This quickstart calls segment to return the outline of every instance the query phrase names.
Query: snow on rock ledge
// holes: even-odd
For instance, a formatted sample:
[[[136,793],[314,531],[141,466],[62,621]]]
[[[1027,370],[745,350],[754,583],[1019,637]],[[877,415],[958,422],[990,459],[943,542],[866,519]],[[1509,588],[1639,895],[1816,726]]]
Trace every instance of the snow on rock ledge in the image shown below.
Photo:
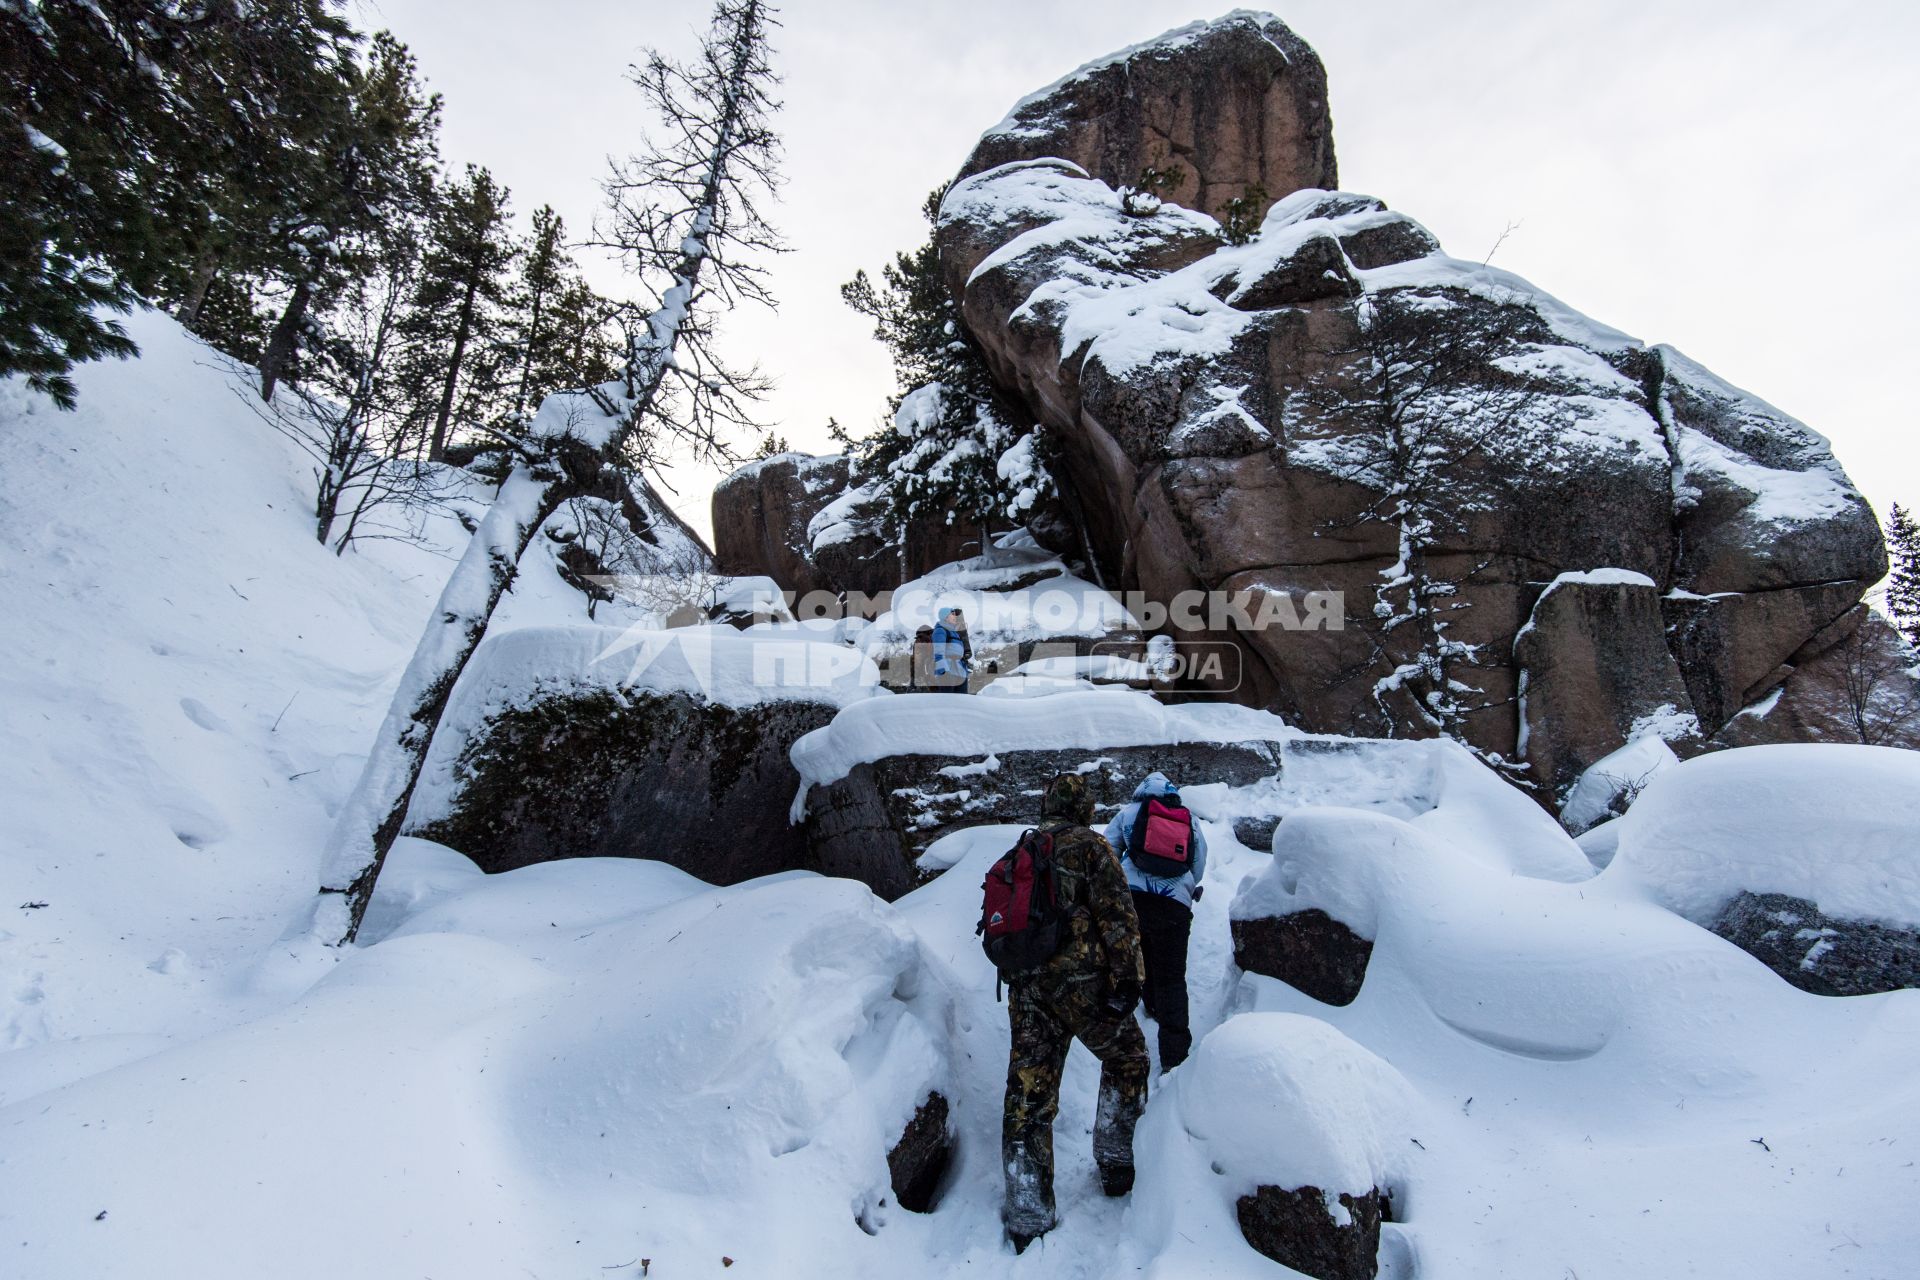
[[[843,709],[829,724],[794,743],[793,762],[806,788],[844,779],[855,766],[903,754],[967,757],[1009,751],[1136,746],[1183,743],[1228,743],[1283,740],[1298,734],[1274,715],[1228,704],[1167,705],[1144,693],[1117,688],[1064,693],[1029,701],[914,695],[855,703]],[[804,790],[795,812],[804,810]]]
[[[506,633],[483,643],[456,686],[427,757],[405,829],[461,850],[490,872],[566,856],[655,857],[722,884],[807,864],[805,844],[787,821],[786,802],[795,781],[787,751],[795,740],[852,704],[886,695],[871,664],[847,646],[720,628],[648,632],[589,627],[542,627]]]

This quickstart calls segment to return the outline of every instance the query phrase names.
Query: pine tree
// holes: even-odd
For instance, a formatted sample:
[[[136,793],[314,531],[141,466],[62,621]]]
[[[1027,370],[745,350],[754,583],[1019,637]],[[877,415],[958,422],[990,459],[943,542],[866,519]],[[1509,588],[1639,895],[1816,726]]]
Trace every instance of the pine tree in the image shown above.
[[[440,103],[420,86],[415,60],[404,45],[385,32],[374,35],[365,56],[345,70],[349,90],[309,123],[302,135],[302,159],[283,204],[260,239],[260,257],[286,289],[286,299],[263,347],[260,365],[262,399],[270,400],[278,380],[294,374],[312,314],[324,310],[350,281],[368,274],[379,253],[379,233],[388,222],[420,208],[429,199]]]
[[[614,377],[619,367],[618,342],[611,323],[619,308],[584,284],[566,244],[564,220],[547,205],[533,214],[532,231],[520,259],[521,267],[511,304],[509,343],[513,361],[511,401],[492,425],[496,431],[510,433],[545,395],[574,386],[598,384]]]
[[[558,296],[569,282],[563,219],[549,206],[543,205],[532,214],[532,233],[523,254],[518,293],[515,344],[519,354],[519,367],[514,387],[513,418],[522,419],[535,401],[535,367],[545,349],[554,326],[553,314]]]
[[[1015,425],[1009,408],[994,387],[984,361],[966,332],[958,308],[941,275],[936,246],[932,238],[884,267],[879,287],[862,271],[841,288],[844,301],[875,322],[875,335],[892,353],[899,392],[890,401],[891,422],[852,449],[852,479],[877,497],[893,536],[901,537],[910,521],[934,517],[980,523],[995,517],[1018,519],[1052,487],[1037,451],[1038,436]],[[922,211],[930,224],[936,224],[944,187],[928,196]]]
[[[1886,522],[1885,535],[1889,560],[1889,572],[1885,596],[1887,612],[1910,644],[1920,650],[1920,526],[1900,504],[1893,503]]]
[[[67,373],[77,361],[132,354],[133,345],[105,311],[126,308],[141,296],[160,297],[188,274],[185,265],[236,216],[237,204],[216,194],[226,175],[241,175],[227,193],[271,190],[275,158],[295,151],[284,142],[348,59],[355,37],[326,0],[286,0],[266,6],[225,0],[180,5],[153,0],[96,0],[92,3],[0,4],[0,164],[0,183],[9,207],[0,222],[0,373],[23,372],[32,386],[70,408],[73,392]]]
[[[442,460],[454,420],[472,422],[492,415],[492,401],[503,383],[510,270],[519,253],[509,233],[506,192],[485,168],[469,165],[463,178],[440,186],[431,207],[417,293],[404,332],[415,354],[412,374],[425,394],[427,456],[432,462]]]
[[[720,434],[726,427],[749,421],[744,402],[764,385],[723,365],[712,348],[714,308],[742,298],[772,302],[751,255],[780,247],[760,208],[777,179],[778,142],[769,119],[776,108],[767,38],[773,18],[765,0],[717,0],[713,24],[696,61],[679,65],[655,53],[633,78],[663,118],[662,142],[618,171],[609,188],[613,216],[601,239],[619,249],[654,292],[654,303],[628,342],[620,376],[593,388],[548,396],[518,442],[513,466],[452,573],[400,683],[356,786],[341,809],[327,848],[309,936],[330,944],[349,944],[357,933],[386,855],[398,836],[425,757],[455,684],[471,658],[529,543],[546,520],[573,498],[604,496],[626,484],[626,469],[654,459],[675,441],[706,456],[729,454]]]

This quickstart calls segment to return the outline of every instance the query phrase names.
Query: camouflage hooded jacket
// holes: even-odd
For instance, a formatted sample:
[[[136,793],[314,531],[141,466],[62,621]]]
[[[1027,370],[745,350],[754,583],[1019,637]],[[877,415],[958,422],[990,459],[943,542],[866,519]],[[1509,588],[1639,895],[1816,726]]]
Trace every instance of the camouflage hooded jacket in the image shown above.
[[[1070,905],[1071,922],[1067,938],[1052,959],[1022,981],[1054,987],[1095,976],[1104,977],[1109,990],[1128,986],[1137,992],[1144,985],[1145,975],[1138,922],[1121,862],[1103,836],[1089,828],[1093,800],[1081,775],[1062,775],[1050,782],[1042,808],[1041,830],[1052,835],[1057,883],[1062,901]]]

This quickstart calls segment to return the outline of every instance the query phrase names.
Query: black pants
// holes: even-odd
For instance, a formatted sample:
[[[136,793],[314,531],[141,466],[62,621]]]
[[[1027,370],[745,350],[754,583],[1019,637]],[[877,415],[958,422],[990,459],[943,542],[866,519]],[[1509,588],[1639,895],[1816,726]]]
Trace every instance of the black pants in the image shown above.
[[[1148,1015],[1156,1022],[1162,1070],[1168,1069],[1187,1059],[1191,1044],[1187,983],[1187,953],[1193,911],[1177,899],[1136,890],[1131,894],[1141,928],[1146,977],[1143,1004]]]

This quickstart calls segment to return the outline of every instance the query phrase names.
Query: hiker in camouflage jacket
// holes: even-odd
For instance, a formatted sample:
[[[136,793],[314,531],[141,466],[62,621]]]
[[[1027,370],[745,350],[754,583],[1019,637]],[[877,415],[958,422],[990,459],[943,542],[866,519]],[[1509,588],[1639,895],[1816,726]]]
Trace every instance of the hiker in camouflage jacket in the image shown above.
[[[1089,828],[1093,803],[1084,776],[1069,774],[1053,778],[1043,798],[1041,830],[1052,835],[1059,896],[1071,909],[1069,931],[1058,952],[1041,968],[1012,978],[1009,988],[1011,1050],[1003,1119],[1003,1156],[1006,1175],[1005,1228],[1017,1251],[1055,1225],[1053,1135],[1062,1071],[1072,1040],[1078,1038],[1102,1063],[1093,1148],[1107,1195],[1126,1195],[1134,1182],[1132,1135],[1145,1101],[1149,1064],[1143,1033],[1133,1015],[1145,980],[1139,927],[1127,883],[1116,854],[1102,836]]]

